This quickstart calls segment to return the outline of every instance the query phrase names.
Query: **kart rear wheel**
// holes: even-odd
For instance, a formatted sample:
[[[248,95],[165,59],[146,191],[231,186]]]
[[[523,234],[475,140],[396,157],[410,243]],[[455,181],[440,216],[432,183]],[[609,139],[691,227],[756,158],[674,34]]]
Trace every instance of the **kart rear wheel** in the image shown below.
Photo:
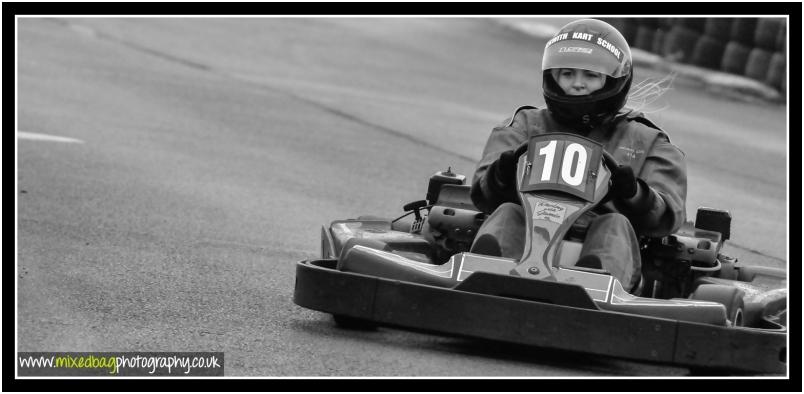
[[[351,317],[349,316],[333,314],[333,317],[336,324],[339,327],[347,329],[365,331],[372,331],[377,329],[378,325],[368,320]]]
[[[701,284],[692,294],[690,298],[694,300],[708,301],[720,303],[724,305],[726,309],[726,315],[730,326],[744,326],[744,292],[736,287],[716,284]]]

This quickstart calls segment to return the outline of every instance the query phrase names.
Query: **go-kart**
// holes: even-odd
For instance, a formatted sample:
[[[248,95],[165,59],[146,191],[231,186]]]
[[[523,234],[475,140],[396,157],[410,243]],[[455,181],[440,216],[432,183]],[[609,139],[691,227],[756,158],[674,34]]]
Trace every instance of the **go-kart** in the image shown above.
[[[584,236],[577,219],[608,199],[611,168],[618,163],[599,143],[576,135],[552,133],[534,136],[518,150],[517,188],[527,219],[524,250],[520,260],[474,253],[471,245],[486,216],[473,205],[465,176],[446,171],[431,176],[426,198],[403,206],[405,214],[393,220],[370,216],[335,221],[321,231],[321,258],[297,262],[294,302],[300,306],[332,314],[337,324],[348,327],[370,328],[383,325],[663,363],[682,365],[690,368],[780,374],[787,370],[787,304],[786,271],[778,269],[744,265],[720,252],[730,233],[730,212],[699,207],[694,223],[688,222],[673,235],[660,238],[640,238],[643,282],[633,294],[626,291],[618,280],[603,269],[577,266]]]

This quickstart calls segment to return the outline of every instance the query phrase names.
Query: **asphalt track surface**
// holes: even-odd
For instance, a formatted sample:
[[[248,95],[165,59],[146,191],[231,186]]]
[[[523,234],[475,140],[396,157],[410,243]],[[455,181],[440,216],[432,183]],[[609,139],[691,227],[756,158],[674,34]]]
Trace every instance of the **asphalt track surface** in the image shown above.
[[[336,328],[328,315],[297,307],[292,301],[296,261],[318,257],[320,226],[333,220],[371,214],[392,217],[401,213],[401,205],[424,197],[428,176],[448,167],[470,177],[490,129],[523,104],[542,105],[539,75],[542,43],[485,19],[203,19],[44,19],[18,19],[18,131],[68,137],[79,142],[17,138],[18,351],[224,351],[228,376],[685,376],[688,369],[386,329],[365,333]],[[667,107],[651,115],[687,154],[689,177],[688,216],[692,218],[698,205],[730,210],[733,216],[732,237],[724,251],[742,261],[780,267],[787,265],[787,139],[785,107],[727,101],[680,80],[656,105]],[[637,68],[636,80],[662,76]]]

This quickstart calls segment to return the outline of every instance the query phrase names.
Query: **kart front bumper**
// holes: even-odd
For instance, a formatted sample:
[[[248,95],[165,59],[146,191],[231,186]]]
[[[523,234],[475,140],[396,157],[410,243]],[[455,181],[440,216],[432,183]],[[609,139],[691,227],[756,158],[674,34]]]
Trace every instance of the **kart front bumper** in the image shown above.
[[[372,321],[379,324],[501,341],[531,346],[544,347],[692,367],[725,369],[758,373],[784,374],[787,370],[787,335],[785,331],[727,327],[600,310],[586,306],[568,306],[426,285],[336,270],[337,259],[301,261],[297,263],[294,302],[300,306],[318,311]],[[507,280],[503,275],[484,273],[497,283]]]

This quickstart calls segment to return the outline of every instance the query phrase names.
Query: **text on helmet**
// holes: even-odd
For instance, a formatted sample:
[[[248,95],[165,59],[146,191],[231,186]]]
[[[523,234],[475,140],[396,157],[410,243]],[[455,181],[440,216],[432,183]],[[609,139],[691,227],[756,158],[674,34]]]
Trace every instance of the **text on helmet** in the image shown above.
[[[622,52],[618,47],[606,40],[600,37],[590,33],[578,32],[569,32],[565,33],[560,33],[548,41],[545,47],[546,48],[558,42],[566,40],[581,40],[595,44],[607,50],[619,60],[622,60]]]

